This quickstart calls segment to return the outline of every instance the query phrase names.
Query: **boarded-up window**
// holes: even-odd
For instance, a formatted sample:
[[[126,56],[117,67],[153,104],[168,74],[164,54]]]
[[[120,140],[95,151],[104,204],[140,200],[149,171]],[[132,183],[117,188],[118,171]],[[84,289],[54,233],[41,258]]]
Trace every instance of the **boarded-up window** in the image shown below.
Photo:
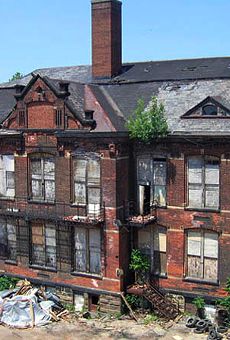
[[[98,274],[100,274],[101,270],[101,233],[100,229],[90,229],[75,227],[75,270],[81,272],[88,272]]]
[[[196,208],[200,208],[219,209],[219,163],[218,159],[214,157],[207,157],[190,157],[188,160],[188,199],[189,207]]]
[[[216,233],[204,231],[187,231],[187,277],[202,279],[206,281],[217,281],[218,275],[218,234]]]
[[[37,200],[50,201],[54,201],[55,197],[55,163],[53,158],[43,158],[38,157],[40,158],[32,158],[31,161],[31,193],[32,199]]]
[[[16,225],[9,221],[8,221],[1,219],[0,222],[0,257],[7,259],[5,260],[16,261],[17,259],[17,244],[16,229]]]
[[[100,211],[101,201],[100,176],[100,161],[97,159],[82,159],[74,158],[73,161],[74,185],[74,200],[75,204],[80,205],[87,205],[87,209],[89,214],[98,215]]]
[[[15,194],[15,177],[14,156],[12,155],[1,155],[0,158],[0,197],[5,197],[14,198]]]
[[[43,266],[52,268],[56,268],[56,231],[55,226],[51,225],[36,224],[32,224],[32,229],[31,227],[32,233],[32,264],[38,265],[39,266]]]
[[[138,231],[138,247],[143,254],[147,256],[151,264],[151,270],[154,274],[159,275],[166,275],[167,270],[166,245],[166,228],[162,227],[150,227],[145,228]]]
[[[149,209],[147,209],[147,204],[149,208],[152,204],[156,204],[159,206],[166,206],[166,159],[154,159],[145,157],[147,158],[142,158],[138,159],[138,165],[137,169],[138,183],[139,193],[138,191],[139,201],[139,214],[145,214],[149,212]],[[149,189],[149,194],[147,193]]]

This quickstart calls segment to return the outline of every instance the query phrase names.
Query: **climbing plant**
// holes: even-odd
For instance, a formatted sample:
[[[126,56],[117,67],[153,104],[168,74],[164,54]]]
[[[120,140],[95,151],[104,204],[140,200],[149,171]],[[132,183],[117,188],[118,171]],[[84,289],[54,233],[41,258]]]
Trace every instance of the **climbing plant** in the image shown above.
[[[169,132],[168,125],[165,116],[165,111],[164,107],[162,103],[158,104],[157,98],[154,95],[146,109],[145,106],[144,100],[140,99],[138,101],[137,106],[134,112],[129,119],[126,125],[128,131],[131,138],[140,140],[145,143],[149,142],[154,138],[161,137],[165,137]]]
[[[150,268],[150,263],[148,257],[141,253],[142,252],[138,249],[133,249],[131,253],[131,259],[130,263],[129,268],[135,272],[135,281],[142,282],[144,281],[146,277],[145,277],[148,272]]]

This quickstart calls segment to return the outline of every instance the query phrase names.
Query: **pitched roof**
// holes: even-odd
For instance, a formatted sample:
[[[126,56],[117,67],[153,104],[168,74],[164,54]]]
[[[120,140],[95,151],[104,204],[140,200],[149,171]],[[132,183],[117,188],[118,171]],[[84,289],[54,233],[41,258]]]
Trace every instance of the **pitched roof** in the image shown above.
[[[5,89],[0,89],[0,123],[2,123],[4,119],[6,119],[9,114],[14,107],[16,103],[16,100],[14,96],[15,92],[15,89],[9,88]]]

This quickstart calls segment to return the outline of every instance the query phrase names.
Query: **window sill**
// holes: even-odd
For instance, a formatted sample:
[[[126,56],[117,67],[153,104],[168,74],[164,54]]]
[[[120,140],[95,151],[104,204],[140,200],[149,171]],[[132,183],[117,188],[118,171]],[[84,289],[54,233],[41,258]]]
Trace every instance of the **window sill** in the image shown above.
[[[87,208],[87,204],[81,204],[77,203],[79,204],[72,202],[70,204],[71,207]]]
[[[5,264],[17,266],[17,261],[9,260],[5,260]]]
[[[186,277],[182,280],[185,282],[189,282],[199,284],[204,284],[214,286],[219,286],[219,281],[209,281],[197,278]]]
[[[220,213],[220,209],[218,208],[214,209],[208,208],[198,208],[186,207],[184,208],[186,211],[190,211],[205,212],[216,213]]]
[[[40,204],[44,205],[42,204],[49,205],[55,205],[56,204],[55,201],[42,201],[36,200],[28,199],[28,203],[31,204]]]
[[[167,279],[168,277],[167,273],[163,274],[159,274],[153,273],[153,277],[156,278],[163,279]]]
[[[47,271],[56,273],[57,271],[57,269],[56,268],[41,266],[33,264],[32,264],[28,266],[30,267],[28,268],[39,270]]]
[[[0,196],[0,201],[15,201],[15,197],[14,197]]]
[[[88,277],[92,279],[97,279],[101,280],[104,278],[101,275],[97,274],[89,273],[81,272],[77,272],[73,271],[72,273],[71,271],[71,275],[81,277]]]

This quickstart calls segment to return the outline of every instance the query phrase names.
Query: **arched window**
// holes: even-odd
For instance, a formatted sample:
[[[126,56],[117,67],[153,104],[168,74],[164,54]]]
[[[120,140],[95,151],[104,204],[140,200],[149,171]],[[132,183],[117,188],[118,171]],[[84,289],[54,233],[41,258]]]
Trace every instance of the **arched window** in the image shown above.
[[[202,115],[209,116],[214,116],[218,114],[217,107],[216,105],[212,104],[208,104],[202,107]]]
[[[186,268],[187,266],[186,274],[187,278],[196,279],[207,281],[217,282],[218,278],[218,234],[214,232],[206,230],[187,230],[186,234],[187,238],[187,251]]]

